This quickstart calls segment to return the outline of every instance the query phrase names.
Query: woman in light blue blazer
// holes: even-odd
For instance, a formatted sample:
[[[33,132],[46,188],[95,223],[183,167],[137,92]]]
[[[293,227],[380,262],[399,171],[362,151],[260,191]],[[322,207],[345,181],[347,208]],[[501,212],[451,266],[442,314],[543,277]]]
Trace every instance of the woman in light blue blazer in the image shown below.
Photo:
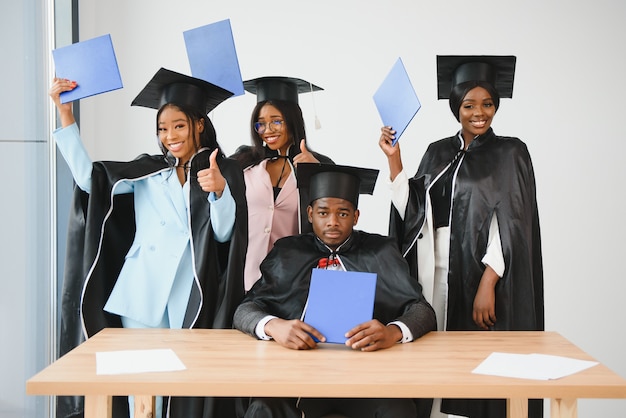
[[[60,95],[75,88],[77,82],[54,78],[50,95],[59,112],[62,127],[53,133],[56,144],[69,166],[77,186],[68,239],[68,266],[65,273],[62,306],[61,352],[65,352],[105,327],[148,328],[230,328],[234,310],[243,296],[243,269],[247,240],[247,219],[243,175],[237,163],[224,157],[219,148],[214,128],[206,114],[233,94],[208,82],[161,68],[131,104],[158,109],[156,128],[162,155],[143,155],[129,162],[92,162],[82,143],[70,103],[61,104]],[[163,411],[157,410],[156,416],[177,416],[229,416],[230,402],[192,398],[169,398]],[[115,416],[128,416],[127,402],[121,402]]]

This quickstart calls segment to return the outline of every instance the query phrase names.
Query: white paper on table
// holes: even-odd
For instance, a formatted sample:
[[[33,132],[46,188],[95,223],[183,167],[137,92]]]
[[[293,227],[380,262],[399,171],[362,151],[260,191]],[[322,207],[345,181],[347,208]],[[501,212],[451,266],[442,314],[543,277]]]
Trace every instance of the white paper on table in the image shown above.
[[[127,350],[104,352],[96,352],[96,374],[100,375],[123,374],[170,371],[184,370],[186,367],[172,349],[151,349],[149,350]]]
[[[556,379],[582,371],[598,364],[598,362],[575,359],[559,356],[540,354],[515,354],[495,352],[491,354],[472,371],[472,373],[507,377],[511,377],[540,380],[545,380]]]

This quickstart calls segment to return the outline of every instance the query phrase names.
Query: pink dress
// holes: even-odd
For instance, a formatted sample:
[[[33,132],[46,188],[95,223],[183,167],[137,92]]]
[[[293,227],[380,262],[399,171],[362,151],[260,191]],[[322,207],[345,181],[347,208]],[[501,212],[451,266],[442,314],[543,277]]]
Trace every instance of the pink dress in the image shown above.
[[[259,265],[271,249],[277,239],[299,233],[299,195],[293,167],[276,200],[273,197],[273,187],[266,169],[267,159],[256,165],[244,169],[244,178],[246,186],[246,194],[248,209],[248,230],[249,238],[244,273],[245,289],[247,292],[260,277]]]

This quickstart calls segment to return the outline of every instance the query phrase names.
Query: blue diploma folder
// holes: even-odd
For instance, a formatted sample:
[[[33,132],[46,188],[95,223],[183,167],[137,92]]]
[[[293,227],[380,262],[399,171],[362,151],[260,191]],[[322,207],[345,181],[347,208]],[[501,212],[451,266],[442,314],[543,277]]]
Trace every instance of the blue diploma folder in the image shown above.
[[[384,126],[390,126],[396,131],[393,145],[395,145],[415,115],[422,106],[414,90],[401,58],[398,59],[376,92],[373,97]]]
[[[347,339],[344,334],[357,325],[371,320],[373,315],[377,275],[373,273],[349,271],[338,271],[314,268],[312,273],[308,299],[305,309],[303,321],[314,327],[326,337],[326,342],[343,344]]]
[[[209,82],[232,92],[236,96],[244,94],[243,83],[231,27],[230,19],[220,21],[183,32],[189,64],[191,68],[192,76]]]
[[[61,93],[60,97],[62,104],[99,94],[122,88],[123,86],[111,38],[109,34],[56,49],[52,51],[55,67],[56,77],[69,79],[77,82],[77,87],[70,91]]]

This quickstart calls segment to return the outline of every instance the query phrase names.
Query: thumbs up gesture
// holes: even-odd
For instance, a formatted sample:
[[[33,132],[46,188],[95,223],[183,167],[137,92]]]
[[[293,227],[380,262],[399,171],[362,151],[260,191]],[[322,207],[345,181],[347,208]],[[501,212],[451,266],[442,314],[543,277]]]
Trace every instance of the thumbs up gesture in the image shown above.
[[[301,152],[293,158],[294,165],[296,165],[300,162],[311,163],[317,163],[319,162],[311,152],[307,149],[305,139],[302,139],[300,143],[300,150]]]
[[[214,192],[218,198],[220,198],[224,190],[226,184],[226,180],[222,175],[216,160],[218,151],[217,147],[209,156],[209,168],[198,171],[198,181],[203,191],[208,192]]]

